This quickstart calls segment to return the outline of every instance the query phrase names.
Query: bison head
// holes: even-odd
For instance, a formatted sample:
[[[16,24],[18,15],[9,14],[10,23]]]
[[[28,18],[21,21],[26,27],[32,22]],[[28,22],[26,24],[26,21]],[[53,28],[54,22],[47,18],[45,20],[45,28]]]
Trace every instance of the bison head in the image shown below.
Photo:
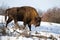
[[[36,27],[40,26],[41,18],[42,17],[36,16],[31,22],[31,24],[35,25],[35,27]]]
[[[35,18],[35,27],[40,26],[41,19],[42,18],[38,16],[36,17]]]

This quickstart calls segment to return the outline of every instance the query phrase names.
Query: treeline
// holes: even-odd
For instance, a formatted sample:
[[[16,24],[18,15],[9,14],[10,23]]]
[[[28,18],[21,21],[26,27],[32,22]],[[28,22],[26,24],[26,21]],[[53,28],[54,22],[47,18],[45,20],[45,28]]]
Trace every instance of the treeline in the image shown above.
[[[59,23],[60,23],[60,8],[55,7],[51,9],[49,9],[45,12],[44,13],[42,16],[42,21],[52,22]]]

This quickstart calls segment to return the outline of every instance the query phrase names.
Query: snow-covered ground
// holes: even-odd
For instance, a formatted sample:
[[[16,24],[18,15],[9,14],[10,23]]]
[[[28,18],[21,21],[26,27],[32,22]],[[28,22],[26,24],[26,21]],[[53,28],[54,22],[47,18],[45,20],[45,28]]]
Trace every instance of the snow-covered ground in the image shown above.
[[[60,34],[60,24],[56,23],[45,22],[41,22],[41,25],[40,26],[35,28],[34,24],[33,26],[32,24],[32,31],[44,31],[51,32],[56,34]],[[14,26],[14,23],[11,22],[8,26],[11,26],[9,27]],[[23,22],[18,22],[19,25],[23,25]]]
[[[8,27],[10,30],[8,30],[6,31],[8,35],[3,36],[0,32],[0,35],[2,35],[2,36],[0,36],[0,40],[45,40],[47,38],[47,40],[51,40],[52,39],[52,40],[56,40],[57,39],[57,40],[60,40],[60,24],[57,24],[57,23],[50,23],[50,22],[41,22],[41,25],[38,27],[35,28],[34,25],[32,25],[32,31],[31,32],[26,30],[26,29],[25,30],[19,30],[17,29],[15,32],[13,32],[13,28],[12,27],[14,26],[14,23],[12,22],[8,25]],[[2,17],[2,16],[0,16],[0,28],[3,28],[4,25],[6,24],[1,23],[1,22],[4,22],[5,23],[4,21],[4,16]],[[19,25],[23,25],[23,22],[18,22]],[[48,38],[53,37],[51,39]],[[53,39],[54,37],[55,39]],[[28,27],[27,28],[28,29]],[[3,19],[2,19],[3,18]],[[1,30],[0,30],[1,31]],[[9,35],[9,36],[8,36]],[[17,36],[18,36],[18,37]],[[26,37],[27,36],[27,37]],[[29,36],[29,37],[28,36]],[[28,37],[28,38],[27,37]]]
[[[13,23],[10,23],[8,26],[8,27],[10,30],[7,30],[7,33],[9,36],[6,35],[6,36],[0,36],[0,40],[4,40],[5,39],[5,40],[39,40],[40,39],[40,40],[45,40],[45,38],[47,38],[47,40],[52,40],[48,38],[51,37],[52,34],[53,37],[56,38],[57,40],[60,40],[60,24],[56,24],[57,23],[41,22],[41,26],[37,27],[36,28],[32,25],[32,31],[31,31],[31,34],[29,35],[29,33],[28,33],[29,31],[28,32],[23,30],[19,30],[18,29],[16,31],[18,31],[18,32],[13,32],[13,29],[12,29]],[[19,24],[21,24],[22,26],[23,22],[22,22],[21,23],[19,22]],[[43,36],[43,38],[39,38],[40,36]],[[25,37],[27,35],[27,36],[31,36],[27,38],[27,37]],[[36,33],[36,30],[38,33]],[[2,24],[0,26],[2,26]],[[21,32],[19,33],[19,32]],[[24,32],[22,33],[22,32]],[[0,30],[1,31],[1,30]],[[21,34],[20,34],[21,33]],[[23,33],[24,33],[24,34]],[[36,33],[36,34],[35,33]],[[25,35],[25,36],[24,35]],[[53,39],[52,39],[53,40]],[[54,40],[55,40],[55,39]]]

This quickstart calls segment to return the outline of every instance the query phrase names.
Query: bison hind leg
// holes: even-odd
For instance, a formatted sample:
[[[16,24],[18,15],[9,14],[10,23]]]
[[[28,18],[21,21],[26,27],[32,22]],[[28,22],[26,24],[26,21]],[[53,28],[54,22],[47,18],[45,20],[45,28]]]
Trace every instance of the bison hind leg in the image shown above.
[[[7,25],[13,20],[9,17],[7,21],[6,22],[6,28],[7,26]]]

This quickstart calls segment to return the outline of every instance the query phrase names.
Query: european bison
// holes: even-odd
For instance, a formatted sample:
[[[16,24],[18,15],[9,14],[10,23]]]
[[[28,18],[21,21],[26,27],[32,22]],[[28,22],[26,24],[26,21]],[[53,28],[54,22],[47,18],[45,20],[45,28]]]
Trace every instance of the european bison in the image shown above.
[[[6,10],[5,20],[6,20],[8,15],[8,20],[6,22],[6,28],[8,24],[9,23],[13,20],[15,21],[13,22],[17,25],[18,25],[17,22],[18,21],[23,21],[24,22],[24,26],[26,26],[27,23],[30,30],[31,32],[31,24],[34,24],[35,26],[39,26],[41,21],[41,17],[39,17],[39,15],[36,10],[35,8],[27,6],[23,6],[21,7],[16,7],[10,8]]]

